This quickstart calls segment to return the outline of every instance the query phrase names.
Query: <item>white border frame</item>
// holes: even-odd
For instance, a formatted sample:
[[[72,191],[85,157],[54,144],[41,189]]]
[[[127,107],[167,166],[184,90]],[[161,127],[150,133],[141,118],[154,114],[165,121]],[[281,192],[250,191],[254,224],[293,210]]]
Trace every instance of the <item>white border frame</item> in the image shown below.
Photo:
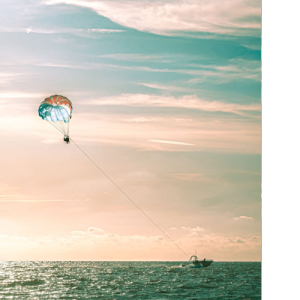
[[[300,299],[299,275],[300,265],[299,255],[300,251],[300,124],[300,77],[299,73],[300,67],[300,19],[299,14],[300,2],[295,0],[281,1],[263,0],[262,7],[262,234],[262,299]]]

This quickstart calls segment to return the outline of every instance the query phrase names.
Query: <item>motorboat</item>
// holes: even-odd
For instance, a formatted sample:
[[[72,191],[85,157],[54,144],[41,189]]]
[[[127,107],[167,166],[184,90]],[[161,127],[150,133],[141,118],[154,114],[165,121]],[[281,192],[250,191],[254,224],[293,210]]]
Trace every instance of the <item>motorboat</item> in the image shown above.
[[[192,263],[191,267],[198,268],[205,268],[210,266],[213,262],[213,260],[212,259],[206,260],[206,258],[202,259],[204,260],[199,260],[197,256],[196,255],[192,255],[189,260],[191,263],[192,261]]]

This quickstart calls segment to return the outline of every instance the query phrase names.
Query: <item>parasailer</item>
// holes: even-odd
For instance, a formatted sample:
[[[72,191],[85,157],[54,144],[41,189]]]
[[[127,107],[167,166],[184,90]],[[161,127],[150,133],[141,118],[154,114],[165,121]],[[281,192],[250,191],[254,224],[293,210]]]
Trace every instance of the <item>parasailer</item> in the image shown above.
[[[64,140],[67,144],[70,142],[69,133],[69,126],[72,115],[73,108],[72,103],[69,99],[63,96],[59,95],[52,95],[44,100],[40,105],[38,111],[39,111],[39,115],[42,119],[47,121],[62,133],[64,134]]]
[[[65,135],[64,138],[64,140],[68,145],[69,141],[69,136]]]

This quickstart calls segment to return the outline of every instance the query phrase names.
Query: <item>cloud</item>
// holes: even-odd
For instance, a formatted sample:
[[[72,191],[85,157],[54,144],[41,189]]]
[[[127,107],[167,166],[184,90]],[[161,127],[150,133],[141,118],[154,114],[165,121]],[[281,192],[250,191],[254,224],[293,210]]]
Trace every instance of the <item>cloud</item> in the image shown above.
[[[133,171],[131,172],[126,174],[126,178],[136,181],[137,180],[150,180],[155,179],[155,175],[146,171]]]
[[[115,33],[124,32],[124,30],[108,29],[88,29],[88,32],[91,33]]]
[[[253,219],[252,217],[244,216],[240,216],[233,219],[237,220],[244,219],[250,220],[254,220]]]
[[[137,53],[126,54],[120,53],[116,53],[118,54],[112,54],[102,55],[98,56],[102,58],[107,58],[124,61],[151,61],[151,62],[155,60],[155,61],[164,62],[170,62],[170,58],[178,57],[179,55],[173,56],[175,55],[153,55]]]
[[[0,202],[13,203],[23,202],[26,203],[32,203],[49,202],[67,202],[74,201],[74,200],[56,199],[47,199],[43,200],[31,199],[18,200],[20,199],[14,200],[16,199],[6,199],[2,200],[1,198],[2,196],[6,198],[7,195],[0,195]],[[20,195],[16,195],[14,196],[18,196]]]
[[[59,68],[76,69],[84,70],[91,69],[91,67],[87,65],[88,66],[85,66],[77,64],[58,63],[54,63],[48,62],[50,63],[35,63],[31,64],[40,67],[44,67]]]
[[[109,245],[116,244],[133,244],[138,244],[142,243],[150,245],[153,244],[160,243],[164,240],[162,236],[155,236],[133,235],[129,236],[125,235],[120,235],[116,233],[110,233],[100,228],[91,227],[86,231],[72,231],[71,234],[65,237],[60,237],[59,240],[64,244],[69,244],[78,243],[78,241],[83,241],[82,245],[91,243],[96,245],[103,246],[108,243]]]
[[[214,65],[192,64],[187,65],[192,68],[196,68],[200,69],[198,73],[192,70],[194,72],[194,75],[204,75],[218,78],[220,82],[227,82],[236,79],[240,79],[242,78],[247,79],[251,79],[257,81],[261,81],[261,62],[256,60],[232,59],[225,65]],[[201,77],[199,80],[203,80]]]
[[[28,203],[49,202],[64,202],[75,201],[77,200],[57,199],[42,199],[35,197],[31,195],[20,194],[14,189],[6,185],[1,185],[0,183],[0,203],[4,202],[9,203],[21,203],[23,202]]]
[[[197,233],[204,232],[205,230],[205,229],[198,226],[194,227],[183,227],[185,226],[181,227],[182,230],[186,230],[190,233]]]
[[[143,94],[121,94],[120,96],[104,97],[100,99],[96,100],[87,100],[85,104],[96,105],[113,105],[140,106],[173,107],[191,109],[210,112],[223,112],[235,114],[240,115],[246,115],[250,116],[252,112],[261,112],[261,104],[251,104],[245,105],[233,103],[229,103],[218,101],[207,101],[199,98],[195,95],[188,95],[180,97],[166,96]]]
[[[25,74],[17,73],[0,73],[0,84],[2,84],[6,86],[10,83],[15,81],[17,76],[18,77],[19,77],[23,75],[25,77],[26,75]],[[2,66],[5,64],[1,64]]]
[[[43,62],[39,61],[19,62],[14,61],[9,64],[12,65],[17,65],[21,64],[26,65],[30,65],[44,67],[50,67],[65,68],[87,70],[97,70],[100,68],[109,68],[133,71],[138,72],[165,73],[174,73],[188,75],[192,78],[185,82],[183,86],[174,86],[166,85],[156,82],[137,82],[136,84],[145,86],[154,89],[179,92],[191,92],[191,84],[195,84],[201,82],[209,82],[215,84],[220,84],[245,79],[257,81],[261,81],[261,62],[241,59],[230,59],[226,65],[212,65],[183,63],[180,67],[175,68],[174,63],[178,64],[182,61],[174,59],[172,60],[162,62],[172,66],[171,68],[161,67],[160,69],[142,65],[137,66],[105,63],[101,62],[85,63],[74,63],[66,61],[62,62],[58,61],[51,61]],[[128,54],[132,59],[134,61],[140,64],[149,63],[151,61],[143,60],[142,55]],[[0,73],[0,80],[5,77],[5,73],[2,77]],[[103,58],[107,56],[99,56]]]
[[[171,64],[173,68],[156,68],[145,66],[131,66],[107,64],[107,66],[132,70],[137,71],[167,73],[174,73],[185,74],[193,76],[200,76],[200,78],[193,78],[188,81],[190,83],[194,83],[206,81],[209,79],[222,83],[240,79],[249,79],[257,81],[261,81],[261,62],[258,60],[248,60],[237,58],[228,60],[226,64],[219,65],[195,63],[187,63],[191,60],[198,60],[200,56],[190,55],[145,55],[137,53],[133,54],[116,54],[96,56],[98,57],[124,61],[130,61],[138,63],[160,62],[166,64]],[[185,88],[176,86],[171,87],[162,85],[157,83],[138,83],[140,84],[157,89],[168,90],[181,91]],[[174,65],[178,65],[178,63],[185,67],[179,68],[175,68]],[[101,66],[98,63],[97,66]]]
[[[207,184],[218,184],[218,185],[222,183],[223,182],[219,179],[210,178],[210,177],[203,175],[205,174],[195,173],[175,173],[173,174],[168,174],[168,176],[174,178],[178,180],[185,181],[189,181],[189,182],[193,181],[200,182]]]
[[[94,234],[101,234],[105,232],[103,229],[94,227],[89,227],[87,231]]]
[[[138,83],[136,84],[141,85],[154,89],[169,91],[179,91],[177,92],[184,91],[191,91],[191,88],[187,88],[175,86],[169,86],[163,85],[156,83],[150,84],[152,83]]]
[[[59,142],[57,139],[44,139],[46,140],[42,140],[41,143],[48,144],[55,144]]]
[[[172,141],[158,140],[153,139],[149,140],[150,142],[159,143],[165,144],[178,145],[193,146],[193,144],[181,142],[176,141]]]
[[[87,38],[89,36],[88,34],[92,35],[93,34],[114,33],[118,33],[125,32],[125,30],[115,29],[93,28],[88,29],[68,28],[54,28],[50,29],[42,28],[34,28],[30,27],[26,28],[16,27],[15,28],[11,27],[0,27],[0,32],[14,32],[32,34],[30,33],[45,34],[65,34],[63,33],[71,34],[80,35],[84,34]]]
[[[137,1],[101,1],[79,0],[48,0],[43,3],[50,5],[62,4],[74,5],[91,9],[103,16],[122,26],[136,29],[142,31],[165,35],[174,35],[183,34],[189,32],[203,32],[234,35],[260,35],[261,19],[261,2],[256,0],[175,0],[170,2],[141,0]]]
[[[4,92],[0,93],[0,99],[25,99],[23,98],[29,99],[36,98],[43,99],[43,96],[45,99],[45,94],[38,93],[34,93],[18,92]]]
[[[90,227],[86,230],[78,230],[62,235],[56,235],[50,234],[37,237],[31,237],[15,235],[0,234],[0,246],[2,258],[6,260],[11,260],[22,259],[31,260],[35,259],[42,260],[104,260],[120,260],[153,259],[155,256],[159,260],[171,259],[178,260],[182,260],[182,253],[167,239],[160,235],[140,235],[136,234],[128,235],[121,235],[117,233],[108,232],[101,228],[95,227]],[[182,248],[188,253],[194,253],[195,246],[200,254],[212,256],[216,261],[220,257],[226,258],[231,257],[236,260],[237,255],[250,250],[254,253],[260,254],[261,236],[254,236],[250,238],[237,236],[223,236],[218,234],[206,232],[203,228],[198,226],[194,227],[181,227],[180,230],[172,230],[172,239]]]
[[[228,103],[220,101],[208,101],[193,95],[189,95],[178,97],[163,95],[135,94],[122,94],[117,96],[101,97],[95,97],[89,96],[85,97],[84,107],[80,102],[76,114],[76,118],[72,119],[72,131],[76,140],[81,143],[100,143],[104,145],[131,147],[138,149],[154,151],[209,151],[243,153],[260,153],[261,149],[260,139],[261,135],[260,116],[260,104],[246,104]],[[5,106],[0,112],[0,123],[2,130],[0,135],[29,136],[37,140],[40,145],[50,145],[55,141],[61,141],[54,128],[45,121],[41,120],[36,113],[36,106],[48,95],[36,93],[21,93],[12,91],[7,93],[0,93],[1,99],[0,106]],[[99,110],[98,106],[106,106],[99,115]],[[102,130],[91,130],[91,128],[102,128]],[[172,108],[175,114],[169,114]],[[193,179],[201,180],[199,176]],[[79,99],[77,94],[74,99]],[[8,116],[7,111],[11,112]]]
[[[189,83],[194,83],[206,81],[210,80],[216,83],[223,83],[243,78],[257,81],[261,81],[261,76],[260,61],[250,61],[240,60],[238,61],[232,61],[229,65],[223,66],[204,65],[198,64],[186,65],[185,68],[180,69],[156,68],[149,67],[145,66],[125,66],[109,64],[101,64],[103,66],[108,66],[113,68],[117,68],[130,70],[137,71],[149,72],[166,73],[176,73],[189,75],[194,76],[198,76],[201,78],[194,78],[189,81]],[[95,64],[94,63],[94,67],[99,67],[100,64]],[[90,65],[92,69],[93,65]]]

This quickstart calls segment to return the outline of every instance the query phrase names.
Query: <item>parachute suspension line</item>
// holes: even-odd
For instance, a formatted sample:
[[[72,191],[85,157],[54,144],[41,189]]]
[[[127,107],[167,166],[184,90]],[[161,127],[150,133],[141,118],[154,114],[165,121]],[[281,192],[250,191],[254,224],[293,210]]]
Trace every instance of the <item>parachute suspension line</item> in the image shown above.
[[[55,122],[49,121],[48,122],[48,123],[58,130],[63,134],[65,133],[57,126],[53,124]]]
[[[64,134],[67,135],[67,131],[65,122],[63,121],[59,121],[61,125],[61,126],[63,129]]]
[[[60,120],[59,123],[64,133],[65,134],[66,134],[65,125],[64,127],[64,122]]]
[[[62,125],[60,121],[57,121],[52,123],[56,126],[58,127],[56,128],[59,128],[61,132],[65,133],[64,132],[64,127],[63,129]]]
[[[70,117],[69,115],[69,120],[67,124],[66,122],[67,132],[66,130],[68,137],[69,135],[69,131],[70,121]]]
[[[60,123],[60,121],[50,121],[52,125],[58,129],[62,132],[64,132],[64,131]]]
[[[60,121],[55,121],[57,122],[54,122],[57,127],[59,127],[62,132],[64,132],[63,128]]]
[[[104,174],[123,195],[146,217],[165,235],[180,251],[188,257],[189,257],[186,252],[179,247],[175,242],[148,216],[134,201],[119,187],[105,172],[90,158],[81,148],[77,145],[73,139],[70,139],[81,152],[91,161],[102,174]]]
[[[50,124],[55,128],[61,132],[62,132],[61,128],[56,124],[54,122],[50,121],[47,122]]]
[[[63,120],[64,124],[64,126],[66,135],[68,135],[68,127],[69,123],[65,123]]]
[[[69,129],[68,131],[69,127],[69,123],[66,123],[64,122],[65,131],[66,135],[69,135]]]
[[[69,135],[69,123],[70,122],[66,123],[63,121],[55,121],[57,122],[48,121],[48,123],[49,123],[54,127],[59,130],[59,131],[65,135]]]
[[[63,121],[59,121],[61,125],[61,126],[63,129],[64,134],[68,136],[69,136],[69,130],[70,118],[68,123],[67,121],[67,123]]]

